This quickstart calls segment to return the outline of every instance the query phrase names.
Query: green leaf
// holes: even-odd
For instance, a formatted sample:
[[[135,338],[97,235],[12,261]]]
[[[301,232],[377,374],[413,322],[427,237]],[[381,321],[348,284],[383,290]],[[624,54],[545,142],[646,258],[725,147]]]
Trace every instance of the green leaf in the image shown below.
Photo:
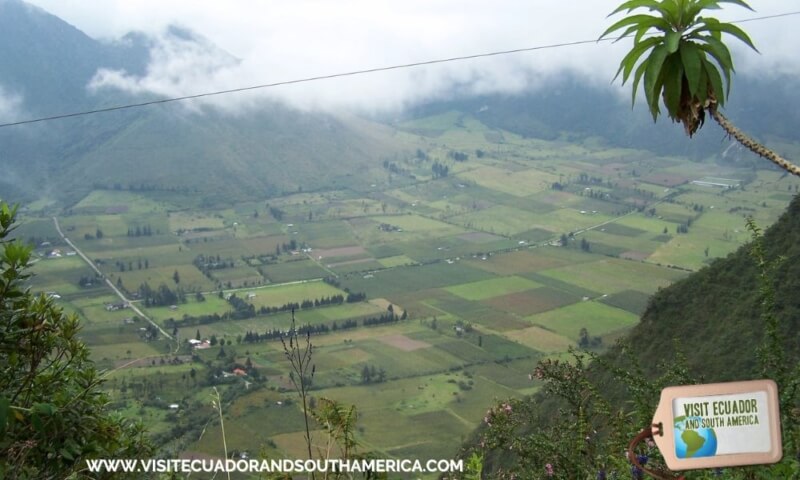
[[[606,29],[602,35],[597,39],[600,40],[609,34],[624,27],[635,24],[638,25],[644,22],[662,27],[666,30],[670,29],[669,25],[662,19],[651,15],[639,14],[624,18],[615,23]]]
[[[63,448],[59,451],[62,457],[70,461],[74,461],[74,457],[67,449]]]
[[[700,80],[698,84],[698,90],[696,95],[700,102],[704,102],[708,97],[708,77],[705,69],[701,69]]]
[[[654,91],[656,94],[652,97],[651,102],[649,105],[650,112],[655,122],[661,112],[660,107],[660,103],[659,101],[661,97],[658,93],[659,93],[663,90],[664,82],[664,76],[662,73],[656,81],[656,85]]]
[[[640,42],[642,37],[652,28],[655,28],[664,32],[664,24],[662,20],[656,18],[652,21],[643,20],[642,22],[632,25],[615,40],[614,43],[628,37],[631,33],[636,32],[634,39],[634,45],[636,45]],[[666,29],[667,33],[672,30]]]
[[[659,45],[655,47],[646,61],[647,65],[644,76],[644,87],[648,105],[655,119],[657,116],[658,90],[662,67],[667,56],[667,49],[665,45]]]
[[[710,52],[720,64],[720,66],[731,71],[735,71],[731,54],[728,48],[724,43],[713,37],[707,36],[699,38],[709,46]]]
[[[707,53],[719,64],[719,68],[723,73],[725,77],[726,85],[725,91],[729,93],[731,82],[731,75],[732,69],[726,68],[723,61],[718,57],[718,53],[708,44],[704,45],[699,45],[699,48],[703,51]]]
[[[717,10],[721,8],[718,4],[720,0],[701,0],[688,6],[685,13],[687,15],[684,19],[686,24],[690,25],[696,22],[695,18],[701,11],[706,10]]]
[[[717,102],[720,106],[723,106],[725,101],[725,94],[721,77],[715,65],[713,65],[709,60],[704,59],[703,63],[705,72],[712,86]]]
[[[612,12],[607,16],[611,16],[624,10],[628,10],[626,11],[629,12],[638,8],[647,8],[651,10],[656,10],[663,14],[667,13],[661,6],[661,2],[654,0],[630,0],[625,2],[624,2]]]
[[[658,8],[653,8],[661,13],[664,17],[671,25],[676,26],[680,24],[681,12],[678,3],[673,0],[664,0],[660,2]]]
[[[674,31],[672,31],[666,34],[665,44],[667,48],[668,53],[670,54],[674,53],[678,50],[681,38],[681,33]]]
[[[621,71],[623,74],[623,84],[625,83],[640,57],[650,48],[651,48],[661,42],[661,38],[650,38],[635,46],[623,59],[620,64],[620,66],[614,78],[615,80]]]
[[[636,97],[637,96],[638,86],[643,75],[645,71],[647,64],[646,62],[642,62],[637,69],[634,75],[634,79],[632,89],[632,107],[635,103]]]
[[[31,422],[35,430],[40,433],[43,433],[44,429],[44,425],[40,416],[38,412],[33,412],[31,415]]]
[[[680,106],[680,102],[684,73],[683,67],[680,58],[676,55],[671,55],[666,60],[664,66],[664,101],[670,117],[676,119]]]
[[[706,25],[695,31],[708,31],[712,33],[717,32],[723,32],[732,35],[747,45],[755,51],[760,53],[753,43],[749,36],[741,28],[729,23],[719,22],[718,20],[710,18],[706,19],[705,18],[700,21]],[[717,35],[711,35],[719,38]]]
[[[696,95],[700,78],[700,72],[702,67],[700,53],[698,46],[692,42],[682,42],[680,48],[680,55],[691,95]]]
[[[55,406],[51,404],[45,403],[37,403],[32,406],[33,412],[38,413],[49,416],[52,416],[57,410]]]

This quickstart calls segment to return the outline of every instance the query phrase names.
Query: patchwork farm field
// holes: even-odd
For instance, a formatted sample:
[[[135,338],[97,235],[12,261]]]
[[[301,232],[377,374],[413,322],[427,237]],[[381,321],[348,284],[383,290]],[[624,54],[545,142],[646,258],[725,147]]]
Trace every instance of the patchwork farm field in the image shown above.
[[[480,422],[486,409],[497,400],[534,393],[541,385],[527,378],[540,358],[559,358],[586,333],[597,351],[603,350],[638,322],[651,294],[737,248],[749,239],[744,217],[752,216],[763,229],[776,219],[800,184],[775,172],[664,159],[643,151],[603,147],[599,142],[547,141],[490,129],[475,118],[451,112],[400,125],[408,150],[386,160],[386,182],[252,200],[240,205],[196,208],[197,199],[122,190],[95,190],[67,209],[29,208],[16,235],[36,246],[31,289],[54,298],[66,313],[77,315],[97,366],[106,371],[108,394],[121,412],[144,420],[166,452],[221,457],[222,432],[209,400],[215,387],[223,398],[227,449],[279,458],[304,456],[304,419],[280,335],[286,335],[295,320],[313,345],[310,395],[314,404],[325,398],[358,409],[357,440],[362,450],[403,458],[449,458]],[[690,183],[711,176],[737,180],[740,186],[726,189]],[[450,167],[446,175],[432,171],[433,162]],[[315,441],[323,442],[326,434],[316,429]],[[92,267],[74,250],[78,248],[92,262]],[[57,220],[68,243],[57,231],[53,217]]]

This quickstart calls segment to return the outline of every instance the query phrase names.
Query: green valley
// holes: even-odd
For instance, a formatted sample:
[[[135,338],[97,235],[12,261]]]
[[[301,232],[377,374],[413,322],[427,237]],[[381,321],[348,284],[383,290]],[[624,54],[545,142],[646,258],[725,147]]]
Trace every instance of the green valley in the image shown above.
[[[303,420],[278,334],[290,327],[293,308],[298,325],[310,328],[316,370],[310,393],[314,400],[328,398],[358,407],[358,438],[362,449],[400,458],[449,458],[479,424],[487,407],[498,399],[535,393],[541,384],[527,377],[539,359],[562,358],[568,347],[580,345],[602,352],[637,324],[651,294],[735,250],[746,241],[745,215],[765,226],[776,220],[800,186],[799,182],[774,171],[659,156],[643,150],[610,147],[596,140],[535,139],[487,126],[479,116],[453,112],[398,123],[391,136],[401,148],[383,158],[372,184],[361,180],[329,189],[318,188],[231,204],[203,202],[193,191],[154,192],[127,187],[96,189],[70,206],[47,200],[27,206],[17,235],[37,246],[32,288],[54,297],[66,311],[78,313],[95,363],[106,371],[107,387],[116,410],[143,420],[168,453],[221,457],[222,436],[209,396],[214,385],[222,391],[228,449],[275,458],[303,458]],[[64,234],[102,272],[98,275],[58,234],[52,217],[56,217]],[[172,338],[161,333],[125,303],[130,302]],[[125,294],[121,301],[105,283],[106,279]]]

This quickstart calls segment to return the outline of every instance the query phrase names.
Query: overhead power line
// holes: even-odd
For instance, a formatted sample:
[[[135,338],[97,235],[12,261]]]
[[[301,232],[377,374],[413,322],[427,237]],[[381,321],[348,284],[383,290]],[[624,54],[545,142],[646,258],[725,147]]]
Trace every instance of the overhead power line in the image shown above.
[[[144,107],[148,106],[235,93],[324,80],[431,65],[528,52],[618,40],[623,37],[609,37],[600,40],[594,39],[559,43],[461,56],[365,69],[296,79],[250,86],[154,100],[57,115],[36,118],[14,122],[0,124],[0,128],[36,123],[128,109]],[[766,20],[796,15],[800,15],[800,10],[778,14],[738,20],[729,23],[741,23]]]

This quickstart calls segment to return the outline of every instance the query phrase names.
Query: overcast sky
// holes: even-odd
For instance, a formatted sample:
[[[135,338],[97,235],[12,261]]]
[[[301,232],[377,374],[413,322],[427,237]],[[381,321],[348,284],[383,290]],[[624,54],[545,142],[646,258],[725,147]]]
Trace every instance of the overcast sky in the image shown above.
[[[95,88],[126,90],[176,96],[410,62],[593,39],[615,20],[605,18],[620,0],[513,0],[496,2],[464,0],[407,0],[390,2],[375,0],[294,0],[290,1],[224,0],[29,0],[95,38],[116,39],[132,30],[143,31],[160,39],[148,77],[136,79],[125,72],[99,72],[93,82]],[[221,105],[238,106],[251,102],[255,95],[277,96],[303,107],[354,107],[371,110],[391,109],[450,94],[454,88],[475,92],[512,92],[537,86],[550,75],[566,69],[584,76],[588,81],[608,86],[629,41],[614,45],[607,43],[568,47],[346,78],[270,89],[259,94],[238,94],[227,96]],[[761,51],[761,56],[737,47],[735,53],[738,74],[762,74],[773,71],[786,74],[800,74],[800,61],[795,48],[800,44],[800,16],[795,16],[743,24]],[[733,5],[718,13],[719,19],[742,19],[800,10],[800,0],[750,1],[757,13]],[[162,35],[168,24],[184,26],[206,37],[210,42],[241,60],[238,65],[231,65],[228,58],[205,48],[196,48]]]

